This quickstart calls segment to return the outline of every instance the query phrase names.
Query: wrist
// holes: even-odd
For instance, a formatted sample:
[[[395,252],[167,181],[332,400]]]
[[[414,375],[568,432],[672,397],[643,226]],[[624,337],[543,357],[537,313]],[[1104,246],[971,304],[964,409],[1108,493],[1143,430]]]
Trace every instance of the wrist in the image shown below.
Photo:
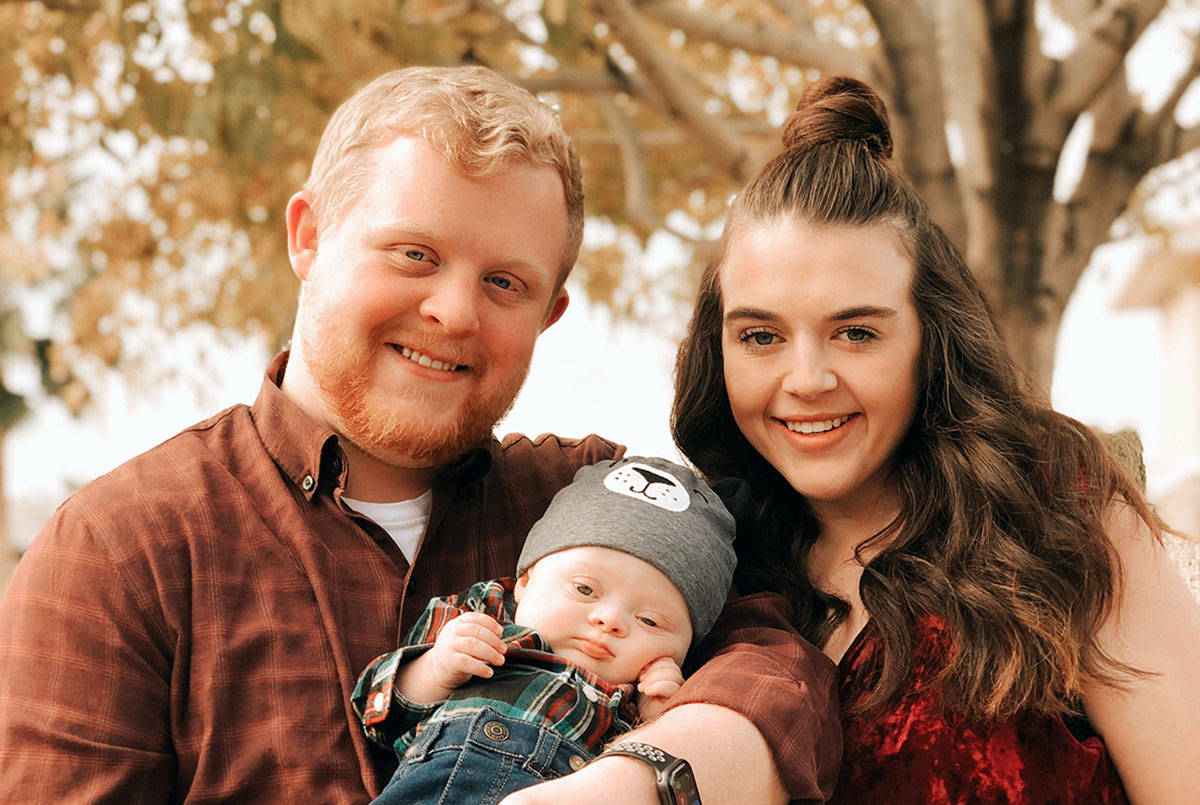
[[[655,794],[660,805],[701,805],[698,788],[690,765],[686,759],[676,757],[653,745],[636,740],[624,739],[616,742],[604,750],[596,759],[626,758],[641,765],[654,776]]]
[[[420,704],[428,704],[444,700],[457,686],[444,684],[431,652],[428,651],[401,666],[396,677],[396,688],[407,700]]]
[[[588,763],[589,767],[602,767],[605,784],[610,790],[622,792],[622,800],[628,799],[630,803],[659,803],[655,770],[638,759],[621,755],[607,755],[602,753]]]

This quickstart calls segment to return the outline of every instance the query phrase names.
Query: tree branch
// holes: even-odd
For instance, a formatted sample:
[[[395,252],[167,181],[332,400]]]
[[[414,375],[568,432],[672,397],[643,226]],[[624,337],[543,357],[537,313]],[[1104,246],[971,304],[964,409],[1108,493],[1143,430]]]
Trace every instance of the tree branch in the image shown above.
[[[1157,132],[1141,132],[1137,121],[1142,115],[1139,98],[1129,92],[1123,62],[1113,74],[1112,79],[1093,100],[1089,110],[1094,119],[1093,134],[1083,172],[1069,200],[1051,206],[1044,235],[1047,248],[1044,265],[1053,268],[1042,272],[1040,282],[1058,306],[1065,306],[1095,248],[1107,240],[1112,224],[1125,209],[1134,190],[1154,163]]]
[[[1178,134],[1175,138],[1175,143],[1173,151],[1172,158],[1178,157],[1200,147],[1200,126],[1193,126],[1179,129]]]
[[[1121,142],[1130,126],[1130,121],[1141,114],[1140,99],[1129,90],[1123,66],[1088,108],[1093,120],[1093,132],[1089,150],[1089,160],[1093,154],[1107,156],[1121,146]]]
[[[778,9],[787,16],[790,21],[798,28],[812,29],[812,18],[805,3],[801,0],[771,0],[771,3]]]
[[[1141,114],[1137,125],[1139,136],[1150,136],[1153,132],[1160,131],[1163,127],[1170,126],[1178,131],[1179,127],[1174,124],[1174,117],[1180,102],[1193,82],[1200,77],[1200,44],[1192,36],[1192,59],[1184,72],[1177,80],[1171,92],[1157,111],[1152,114]]]
[[[762,55],[772,56],[786,62],[815,68],[828,75],[847,75],[866,80],[871,74],[869,58],[864,51],[854,51],[818,38],[811,27],[797,24],[785,30],[765,23],[752,23],[736,19],[719,19],[710,15],[701,15],[689,9],[676,0],[654,0],[640,6],[647,14],[665,24],[681,30],[690,37]]]
[[[941,81],[931,20],[919,12],[919,7],[906,0],[863,0],[881,35],[892,80],[887,86],[879,87],[890,109],[892,125],[896,129],[897,153],[905,169],[933,211],[935,218],[955,243],[964,248],[967,237],[967,228],[945,137],[945,114]]]
[[[1084,110],[1123,64],[1124,58],[1145,29],[1166,4],[1166,0],[1115,0],[1102,4],[1082,26],[1077,46],[1067,59],[1062,61],[1048,99],[1049,103],[1057,113],[1071,119]]]
[[[553,73],[542,73],[526,77],[504,73],[510,80],[534,93],[547,92],[561,92],[591,94],[601,94],[627,91],[629,87],[610,72],[601,70],[581,70],[561,67]]]
[[[957,125],[964,151],[961,164],[956,166],[967,229],[965,255],[968,264],[984,284],[993,287],[998,284],[1001,274],[998,243],[999,229],[994,202],[997,106],[996,80],[987,14],[981,0],[959,0],[953,3],[935,3],[932,10],[947,117]]]
[[[1122,146],[1122,138],[1127,138],[1131,144],[1126,145],[1129,154],[1138,165],[1144,163],[1147,170],[1175,159],[1195,147],[1184,129],[1174,121],[1174,115],[1180,102],[1193,82],[1200,77],[1200,48],[1193,47],[1192,62],[1178,79],[1162,105],[1155,112],[1143,112],[1139,97],[1130,92],[1122,68],[1089,109],[1095,121],[1090,153],[1100,155],[1101,159],[1112,160]]]
[[[1050,268],[1040,273],[1041,289],[1060,313],[1074,290],[1096,247],[1108,240],[1112,224],[1124,209],[1131,194],[1145,172],[1128,163],[1116,160],[1108,163],[1090,162],[1078,186],[1078,191],[1067,203],[1056,203],[1051,206],[1044,234],[1047,248],[1043,264]]]
[[[472,5],[492,17],[513,39],[535,47],[540,45],[526,35],[505,13],[501,5],[494,0],[475,0]]]
[[[747,180],[747,150],[738,137],[705,111],[703,97],[689,84],[684,71],[665,54],[627,0],[599,0],[598,4],[620,42],[637,63],[640,72],[663,100],[673,115],[686,124],[723,168],[737,181]]]
[[[646,173],[644,155],[636,132],[612,98],[601,95],[597,100],[599,108],[616,140],[621,158],[624,179],[625,207],[631,223],[641,234],[647,234],[660,225],[651,201],[649,184]]]
[[[671,149],[678,148],[686,144],[688,139],[685,133],[678,128],[656,128],[652,129],[639,129],[638,134],[639,145],[644,149],[666,148]],[[742,137],[769,138],[778,137],[779,129],[758,118],[746,117],[729,121],[729,128]],[[617,138],[611,130],[590,129],[574,131],[570,135],[577,144],[594,144],[617,146]]]
[[[98,10],[101,6],[100,0],[40,0],[41,5],[47,9],[53,11],[74,12],[92,12]],[[26,0],[0,0],[0,4],[16,2],[26,2]]]

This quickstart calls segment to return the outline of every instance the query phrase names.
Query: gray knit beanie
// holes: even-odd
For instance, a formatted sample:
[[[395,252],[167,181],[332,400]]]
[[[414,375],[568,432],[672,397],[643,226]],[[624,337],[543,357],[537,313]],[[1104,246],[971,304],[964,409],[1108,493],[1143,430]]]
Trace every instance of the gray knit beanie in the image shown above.
[[[706,635],[722,608],[731,584],[736,561],[733,547],[734,519],[715,492],[688,468],[660,458],[628,457],[615,461],[604,461],[578,469],[572,483],[556,494],[542,518],[532,526],[518,561],[518,576],[544,556],[570,547],[595,546],[616,549],[647,561],[663,573],[681,593],[690,611],[694,642]]]

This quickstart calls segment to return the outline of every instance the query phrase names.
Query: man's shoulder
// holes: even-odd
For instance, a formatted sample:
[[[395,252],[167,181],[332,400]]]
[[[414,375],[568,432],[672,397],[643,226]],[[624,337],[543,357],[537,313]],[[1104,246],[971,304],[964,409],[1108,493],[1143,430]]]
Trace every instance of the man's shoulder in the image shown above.
[[[95,500],[112,500],[114,496],[119,497],[172,495],[183,490],[171,480],[191,478],[198,482],[202,476],[199,472],[203,465],[228,465],[238,449],[252,439],[253,425],[249,407],[242,403],[225,409],[178,432],[151,448],[131,458],[82,487],[66,502],[77,503]]]
[[[234,406],[183,430],[83,486],[62,503],[41,530],[30,549],[31,554],[44,554],[47,550],[58,556],[89,556],[107,555],[111,561],[142,563],[147,556],[186,550],[187,539],[181,537],[196,531],[192,524],[210,522],[212,509],[218,500],[228,500],[229,484],[234,475],[238,445],[246,445],[253,427],[247,406]]]
[[[534,438],[518,433],[514,433],[495,440],[496,452],[504,456],[506,460],[528,460],[528,457],[559,453],[585,460],[594,457],[589,463],[616,457],[623,453],[625,448],[618,443],[595,434],[590,434],[583,437],[564,437],[556,434],[544,433]]]
[[[620,457],[626,449],[617,443],[594,434],[579,438],[569,438],[551,434],[543,434],[534,438],[519,434],[511,434],[499,439],[494,439],[491,446],[491,466],[487,474],[489,481],[521,494],[531,494],[540,489],[553,493],[570,482],[580,467]]]
[[[510,434],[493,442],[493,469],[502,473],[557,472],[570,468],[572,473],[580,467],[620,457],[625,451],[624,446],[595,434],[591,434],[580,438],[571,438],[545,432],[533,439],[523,434]]]

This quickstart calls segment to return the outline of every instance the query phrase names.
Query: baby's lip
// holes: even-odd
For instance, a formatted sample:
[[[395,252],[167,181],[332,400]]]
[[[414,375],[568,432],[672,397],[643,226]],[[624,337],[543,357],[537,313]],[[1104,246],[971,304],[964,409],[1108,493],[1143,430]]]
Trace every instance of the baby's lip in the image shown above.
[[[614,656],[612,650],[607,647],[604,643],[588,638],[575,638],[580,650],[585,654],[593,659],[601,660],[610,658]]]

